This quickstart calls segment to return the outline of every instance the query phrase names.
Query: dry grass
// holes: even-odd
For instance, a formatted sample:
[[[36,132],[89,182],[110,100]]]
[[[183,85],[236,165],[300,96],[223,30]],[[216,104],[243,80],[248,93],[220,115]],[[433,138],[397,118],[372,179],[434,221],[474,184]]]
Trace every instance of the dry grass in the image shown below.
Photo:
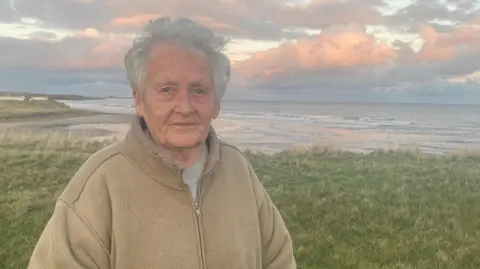
[[[8,101],[0,100],[0,122],[13,121],[22,121],[36,119],[47,119],[63,117],[90,115],[94,114],[93,112],[81,110],[73,109],[62,103],[55,101],[47,100],[49,101]]]
[[[272,155],[251,152],[247,154],[259,176],[282,213],[294,240],[298,268],[361,269],[467,269],[480,268],[480,206],[480,157],[430,156],[417,152],[386,151],[369,154],[359,154],[326,150],[322,146],[301,152],[287,151]],[[113,141],[87,142],[73,135],[65,137],[54,133],[50,135],[24,136],[4,135],[0,140],[0,231],[0,269],[25,268],[34,245],[52,211],[55,199],[84,160],[94,152]]]
[[[480,156],[480,149],[464,149],[462,150],[458,150],[451,153],[450,156],[458,157],[463,158],[479,158]]]
[[[12,130],[0,133],[0,148],[4,149],[46,151],[58,150],[67,151],[71,150],[75,151],[78,150],[82,151],[93,152],[100,147],[117,141],[115,138],[102,140],[94,139],[93,130],[84,130],[77,132],[68,132],[56,130],[51,131],[47,130],[33,133]]]

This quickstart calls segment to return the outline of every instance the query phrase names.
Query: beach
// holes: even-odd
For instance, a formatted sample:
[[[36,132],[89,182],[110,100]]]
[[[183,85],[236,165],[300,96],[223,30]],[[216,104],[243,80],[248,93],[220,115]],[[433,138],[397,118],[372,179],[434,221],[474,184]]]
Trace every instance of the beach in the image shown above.
[[[270,101],[224,101],[222,105],[220,116],[211,123],[220,138],[235,145],[241,149],[274,153],[286,150],[316,146],[359,153],[367,153],[377,150],[420,150],[427,154],[446,154],[463,150],[475,150],[480,148],[480,122],[476,119],[480,112],[480,106],[433,105],[413,104],[311,103],[294,103]],[[82,133],[95,140],[124,138],[129,129],[134,112],[132,99],[103,99],[101,100],[84,100],[60,101],[74,109],[92,112],[90,116],[59,117],[55,119],[38,119],[9,123],[0,123],[0,131],[11,130],[26,132],[48,131]]]

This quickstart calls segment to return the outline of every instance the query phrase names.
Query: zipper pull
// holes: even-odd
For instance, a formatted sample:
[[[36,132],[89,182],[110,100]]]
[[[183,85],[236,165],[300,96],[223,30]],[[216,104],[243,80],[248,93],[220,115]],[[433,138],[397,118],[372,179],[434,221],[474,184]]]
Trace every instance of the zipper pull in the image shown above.
[[[199,203],[194,203],[195,211],[197,216],[200,216],[201,214],[200,210]]]

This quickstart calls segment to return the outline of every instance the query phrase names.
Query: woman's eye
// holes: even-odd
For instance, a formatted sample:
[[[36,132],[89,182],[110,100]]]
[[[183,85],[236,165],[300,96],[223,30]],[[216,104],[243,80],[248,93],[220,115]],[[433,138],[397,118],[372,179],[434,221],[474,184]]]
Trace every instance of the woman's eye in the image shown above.
[[[205,92],[203,89],[196,89],[195,88],[194,93],[198,95],[202,95],[206,93]]]
[[[163,87],[159,89],[159,92],[162,93],[171,93],[173,91],[172,87]]]

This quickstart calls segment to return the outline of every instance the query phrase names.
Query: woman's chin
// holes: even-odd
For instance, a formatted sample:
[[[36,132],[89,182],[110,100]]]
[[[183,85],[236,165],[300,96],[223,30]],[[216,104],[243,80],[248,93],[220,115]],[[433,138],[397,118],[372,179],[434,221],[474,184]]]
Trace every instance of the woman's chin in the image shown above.
[[[167,140],[168,140],[168,144],[169,144],[173,147],[181,148],[196,147],[204,141],[201,140],[203,140],[198,131],[194,132],[180,132],[170,135]]]

